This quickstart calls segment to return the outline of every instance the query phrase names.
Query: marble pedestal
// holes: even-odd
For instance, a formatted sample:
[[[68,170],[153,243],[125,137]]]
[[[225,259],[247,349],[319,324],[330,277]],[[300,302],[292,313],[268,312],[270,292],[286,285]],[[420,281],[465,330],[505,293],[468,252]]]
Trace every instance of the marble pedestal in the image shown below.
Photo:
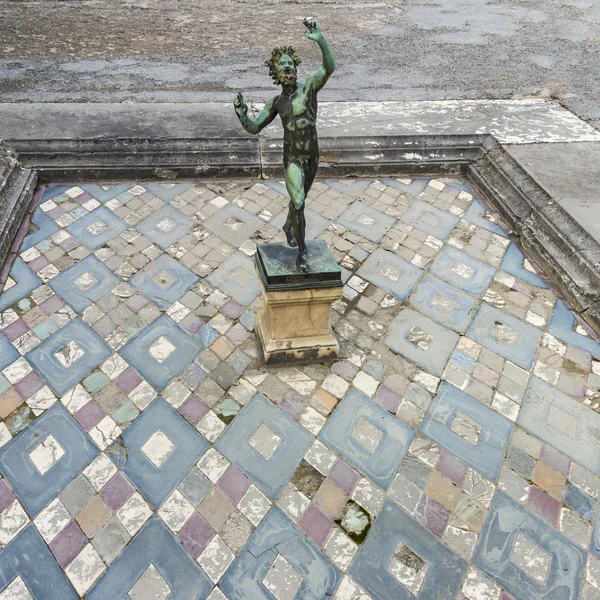
[[[319,360],[325,358],[336,358],[339,354],[339,345],[331,328],[329,318],[332,303],[343,296],[343,284],[341,280],[341,270],[324,240],[307,241],[309,272],[297,273],[295,265],[297,250],[284,244],[260,244],[257,249],[256,266],[263,293],[264,305],[256,320],[256,331],[265,362],[272,363]]]

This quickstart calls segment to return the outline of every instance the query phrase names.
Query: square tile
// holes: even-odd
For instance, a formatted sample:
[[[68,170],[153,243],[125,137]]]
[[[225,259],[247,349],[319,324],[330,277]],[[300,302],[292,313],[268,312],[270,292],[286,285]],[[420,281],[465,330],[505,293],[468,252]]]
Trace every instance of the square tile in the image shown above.
[[[169,589],[172,598],[195,598],[202,600],[207,598],[213,586],[206,575],[159,518],[153,517],[127,546],[111,565],[105,574],[86,596],[86,600],[105,600],[109,598],[126,598],[133,600],[140,600],[149,598],[150,591],[154,593],[153,598]]]
[[[384,341],[392,350],[414,362],[430,373],[439,377],[442,373],[459,339],[458,334],[440,325],[429,318],[411,309],[404,309],[392,320]]]
[[[357,200],[350,205],[338,218],[337,221],[346,227],[375,243],[379,243],[387,231],[393,226],[396,221],[393,217],[389,216],[362,202]]]
[[[171,380],[175,378],[199,353],[202,349],[202,345],[186,333],[167,316],[163,314],[123,347],[119,350],[119,354],[141,374],[153,387],[159,391],[163,390]]]
[[[380,513],[370,530],[364,543],[359,549],[347,573],[375,600],[387,600],[393,598],[399,600],[444,600],[455,598],[461,586],[468,563],[451,551],[430,532],[391,500],[386,498]],[[413,593],[407,585],[402,583],[399,575],[406,573],[408,566],[417,574],[425,567],[427,575],[422,582],[417,594]]]
[[[222,454],[232,462],[246,475],[256,483],[269,498],[274,500],[298,465],[315,438],[280,409],[272,404],[263,396],[257,393],[242,409],[232,423],[214,444]],[[261,426],[262,432],[268,436],[277,436],[281,441],[268,459],[272,446],[268,446],[268,439],[260,443],[258,449],[251,444]]]
[[[600,359],[600,343],[590,337],[578,333],[575,329],[577,322],[573,313],[571,312],[563,301],[557,299],[555,303],[551,319],[548,328],[548,332],[564,342],[575,346],[591,354],[598,359]],[[0,307],[2,303],[0,296]]]
[[[588,407],[535,376],[532,375],[516,423],[570,458],[596,474],[600,474],[600,439],[598,435],[600,428],[600,415]]]
[[[10,278],[17,283],[0,293],[0,311],[3,311],[23,298],[42,285],[42,281],[26,264],[20,257],[16,257],[9,274]]]
[[[164,253],[149,263],[127,282],[137,289],[147,298],[151,300],[161,309],[165,310],[182,296],[198,281],[199,277],[168,254]]]
[[[204,226],[208,229],[233,246],[238,248],[254,234],[258,230],[264,226],[264,221],[258,217],[251,214],[234,204],[230,203],[205,221]]]
[[[103,204],[112,199],[122,194],[134,186],[131,184],[103,185],[90,184],[80,185],[83,190],[91,195],[96,199]]]
[[[220,587],[229,600],[270,600],[274,597],[280,600],[287,600],[292,598],[321,599],[332,597],[341,579],[340,573],[307,537],[303,536],[292,522],[278,508],[274,506],[250,538],[245,548],[229,568],[220,582]],[[301,579],[301,584],[296,595],[291,595]]]
[[[77,600],[78,596],[74,591],[65,575],[61,570],[54,557],[33,525],[29,525],[26,529],[17,536],[0,554],[0,597],[5,593],[7,588],[16,593],[18,589],[23,590],[24,584],[30,596],[8,595],[7,599],[33,598],[33,600]]]
[[[120,284],[121,280],[100,261],[93,254],[84,259],[49,281],[50,287],[78,313],[82,312],[97,300]]]
[[[444,280],[456,287],[476,296],[482,296],[485,292],[495,273],[495,269],[488,265],[475,259],[469,255],[453,247],[446,245],[434,261],[429,269],[431,273]]]
[[[74,479],[100,452],[97,448],[62,404],[57,403],[0,449],[0,470],[31,517],[34,517]]]
[[[210,284],[224,293],[231,297],[240,304],[246,306],[252,303],[252,302],[260,292],[260,285],[256,276],[254,265],[253,261],[244,253],[237,251],[210,275],[207,279]]]
[[[535,287],[544,289],[548,289],[547,285],[539,275],[532,271],[527,269],[524,265],[526,258],[515,243],[510,243],[501,263],[499,269],[516,277]]]
[[[56,395],[62,396],[72,387],[78,383],[94,369],[112,355],[112,350],[85,324],[77,318],[72,320],[66,325],[28,353],[25,358],[44,379]]]
[[[330,221],[309,208],[305,208],[306,228],[306,239],[311,240],[315,240],[329,226]],[[284,226],[289,210],[285,209],[271,220],[270,224],[280,229]]]
[[[585,560],[585,552],[501,491],[496,491],[487,520],[474,553],[473,563],[517,600],[539,600],[553,598],[564,600],[576,600],[579,596]],[[516,543],[521,537],[526,537],[529,543],[534,545],[544,554],[539,553],[539,559],[543,559],[543,554],[552,557],[545,581],[533,577],[530,570],[523,568]],[[530,557],[528,565],[533,566]]]
[[[66,228],[68,232],[72,234],[84,244],[88,249],[92,251],[96,250],[128,228],[127,223],[121,219],[107,208],[101,206],[77,220]]]
[[[353,389],[344,395],[343,399],[318,436],[320,440],[375,483],[384,489],[388,489],[414,436],[414,432],[406,425],[373,402],[361,391]],[[369,441],[367,431],[376,431],[375,435],[380,439],[377,445]],[[357,426],[361,427],[362,422],[362,427],[357,434]]]
[[[121,435],[129,457],[122,470],[142,494],[157,509],[177,486],[209,446],[208,442],[193,428],[168,404],[161,398],[157,398]]]
[[[190,231],[195,223],[193,219],[188,218],[170,205],[166,205],[152,213],[135,226],[137,229],[156,244],[165,249],[171,246]]]
[[[418,285],[414,292],[409,296],[409,303],[423,314],[433,319],[444,326],[460,333],[464,333],[476,312],[477,304],[475,298],[464,292],[428,274]]]
[[[542,337],[542,331],[530,324],[486,303],[482,303],[476,315],[467,332],[467,336],[503,357],[528,370],[532,368],[534,359],[540,346]]]
[[[34,212],[31,221],[36,228],[36,230],[28,234],[23,241],[19,250],[22,253],[49,237],[58,231],[59,227],[38,207]]]
[[[432,402],[429,412],[421,424],[421,433],[474,469],[491,481],[497,481],[499,476],[509,439],[513,429],[513,423],[507,419],[447,382],[442,382],[439,392]]]
[[[459,218],[430,204],[417,199],[413,201],[409,208],[402,216],[402,221],[440,240],[445,240],[450,234],[459,221]]]
[[[405,300],[409,295],[423,274],[420,269],[402,258],[388,251],[379,248],[374,251],[356,273],[361,277],[386,291],[400,300]]]

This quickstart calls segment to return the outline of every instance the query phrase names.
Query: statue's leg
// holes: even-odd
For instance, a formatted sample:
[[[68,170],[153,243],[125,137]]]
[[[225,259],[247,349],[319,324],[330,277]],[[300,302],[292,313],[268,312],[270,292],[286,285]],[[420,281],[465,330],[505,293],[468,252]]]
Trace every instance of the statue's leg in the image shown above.
[[[288,214],[285,222],[282,228],[286,236],[288,245],[291,247],[297,247],[297,244],[293,226],[293,214],[294,210],[293,203],[291,199],[288,208]]]
[[[293,227],[298,248],[297,268],[301,271],[307,271],[307,257],[305,237],[305,227],[304,210],[305,202],[304,179],[304,172],[298,160],[291,159],[285,168],[285,180],[287,189],[291,199],[290,213],[291,221]]]

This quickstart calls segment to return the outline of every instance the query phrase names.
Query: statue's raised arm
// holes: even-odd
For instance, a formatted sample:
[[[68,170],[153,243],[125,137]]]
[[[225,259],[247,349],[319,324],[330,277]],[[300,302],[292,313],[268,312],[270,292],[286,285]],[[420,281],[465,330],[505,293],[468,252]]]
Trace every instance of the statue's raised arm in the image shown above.
[[[314,41],[318,44],[322,52],[322,57],[323,65],[315,73],[308,78],[305,85],[315,92],[318,92],[324,86],[335,69],[335,60],[331,48],[323,35],[319,26],[312,18],[306,18],[303,22],[306,28],[305,37]]]

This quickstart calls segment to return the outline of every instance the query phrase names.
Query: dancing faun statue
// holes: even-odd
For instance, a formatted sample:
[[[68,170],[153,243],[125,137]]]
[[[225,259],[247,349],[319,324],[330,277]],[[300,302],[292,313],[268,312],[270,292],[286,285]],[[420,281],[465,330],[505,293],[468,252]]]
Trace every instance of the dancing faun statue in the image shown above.
[[[318,25],[313,19],[304,19],[305,36],[318,44],[322,51],[323,65],[303,83],[297,81],[297,67],[301,62],[292,46],[283,46],[273,49],[271,57],[266,63],[275,84],[282,86],[281,94],[268,101],[255,120],[248,116],[246,103],[241,92],[233,103],[236,113],[244,129],[250,133],[256,134],[273,121],[278,113],[281,118],[284,131],[283,153],[285,181],[290,198],[288,216],[283,227],[289,246],[298,247],[297,270],[305,272],[308,268],[305,236],[306,222],[304,212],[306,199],[318,169],[319,152],[316,125],[317,109],[317,94],[328,80],[335,67],[333,54]]]

